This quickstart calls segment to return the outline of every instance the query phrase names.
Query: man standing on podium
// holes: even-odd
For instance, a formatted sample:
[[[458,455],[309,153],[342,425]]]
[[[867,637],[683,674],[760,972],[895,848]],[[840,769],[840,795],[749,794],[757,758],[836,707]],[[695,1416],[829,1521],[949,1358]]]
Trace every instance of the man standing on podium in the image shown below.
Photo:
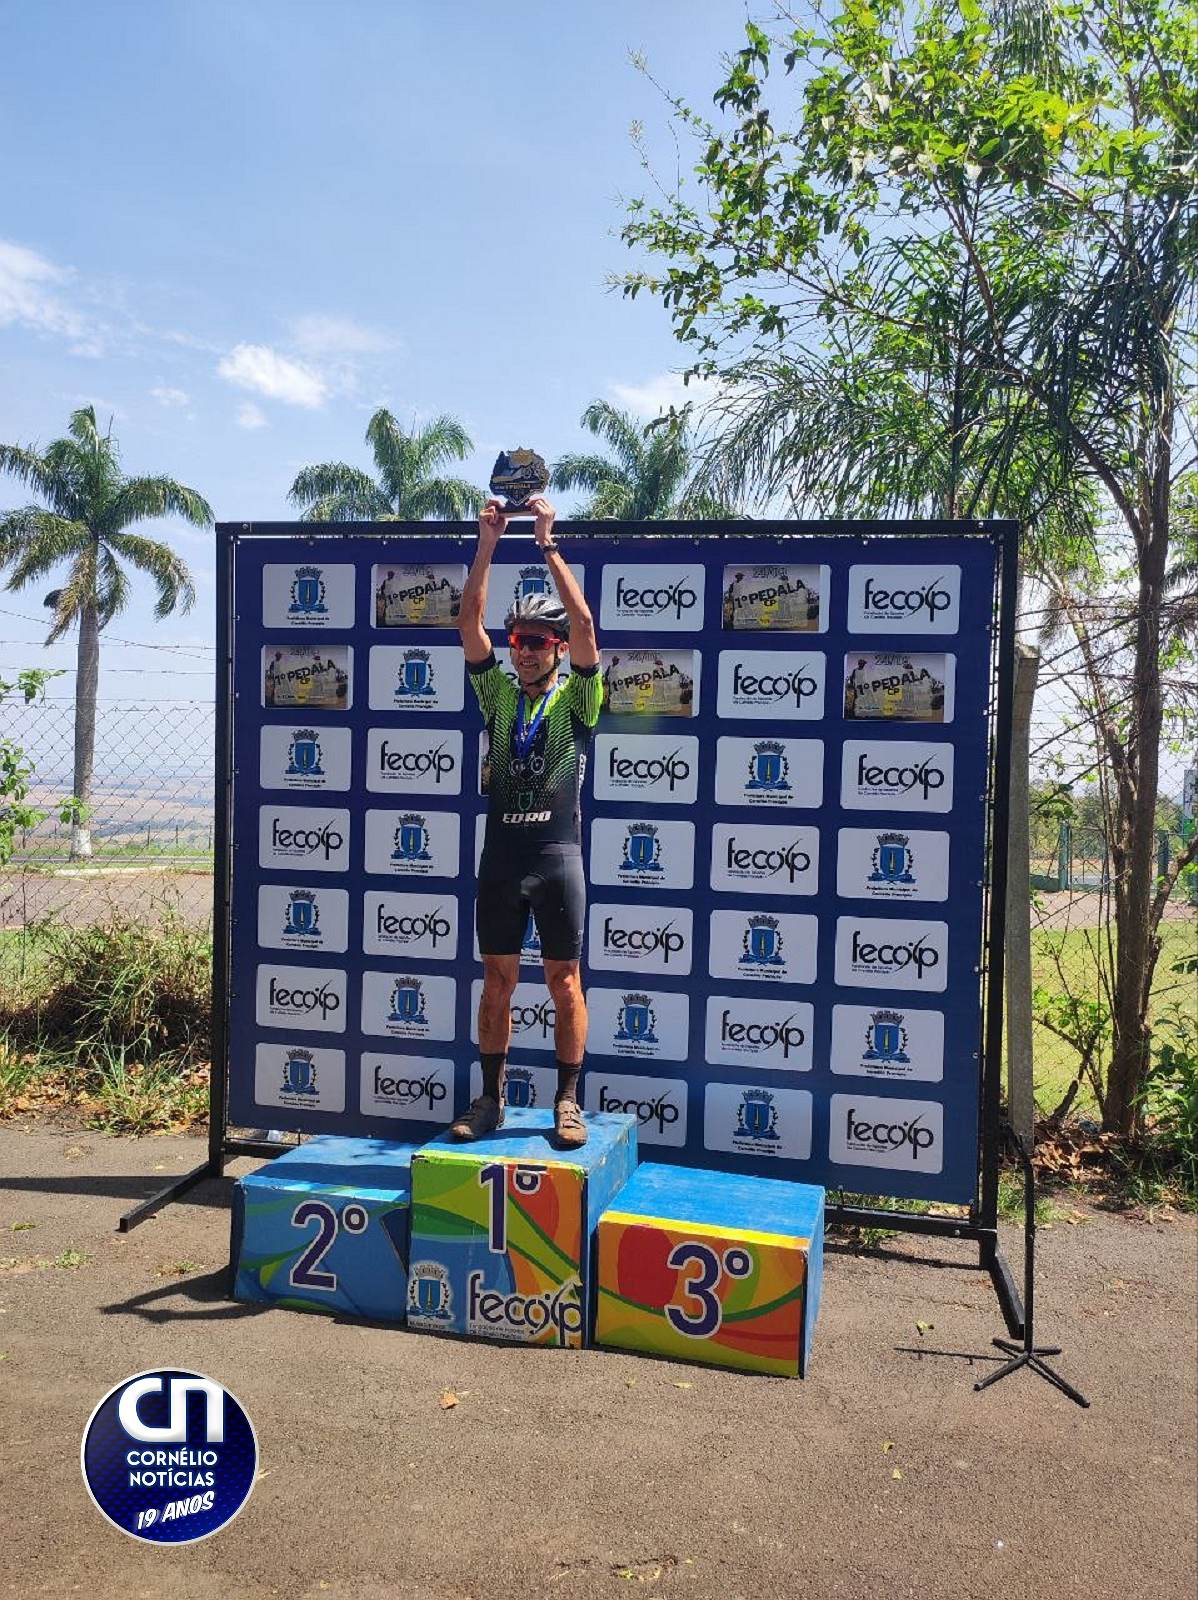
[[[488,807],[484,847],[478,875],[477,930],[484,971],[478,1026],[483,1092],[449,1130],[456,1139],[473,1140],[501,1127],[504,1119],[504,1074],[510,1034],[510,1000],[518,980],[521,947],[530,911],[540,938],[547,986],[554,1004],[558,1085],[554,1106],[554,1139],[562,1148],[576,1148],[587,1142],[578,1089],[587,1033],[587,1013],[580,978],[585,908],[579,801],[587,753],[602,704],[602,687],[594,620],[580,588],[552,535],[556,511],[542,495],[527,502],[535,516],[534,533],[557,592],[518,598],[505,616],[505,626],[518,685],[499,667],[484,621],[490,565],[507,520],[500,501],[489,499],[479,518],[479,547],[463,589],[458,622],[471,683],[481,708],[490,740]],[[558,671],[568,650],[571,674],[563,681]]]

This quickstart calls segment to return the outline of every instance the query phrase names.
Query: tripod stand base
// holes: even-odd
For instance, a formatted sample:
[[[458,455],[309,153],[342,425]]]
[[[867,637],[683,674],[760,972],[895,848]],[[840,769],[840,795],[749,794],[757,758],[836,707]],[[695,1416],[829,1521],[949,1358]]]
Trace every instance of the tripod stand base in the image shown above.
[[[1061,1347],[1025,1347],[1003,1339],[995,1338],[992,1344],[1008,1353],[1012,1358],[986,1377],[973,1385],[976,1392],[984,1389],[1026,1365],[1060,1390],[1082,1408],[1089,1408],[1090,1402],[1082,1394],[1049,1366],[1041,1357],[1061,1354]]]

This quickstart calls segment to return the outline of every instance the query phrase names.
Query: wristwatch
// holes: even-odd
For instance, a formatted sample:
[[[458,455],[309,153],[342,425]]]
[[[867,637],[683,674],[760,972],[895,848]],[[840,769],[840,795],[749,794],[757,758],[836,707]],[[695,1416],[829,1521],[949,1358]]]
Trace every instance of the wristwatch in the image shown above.
[[[557,542],[551,539],[541,544],[540,547],[543,552],[558,552],[560,548]]]

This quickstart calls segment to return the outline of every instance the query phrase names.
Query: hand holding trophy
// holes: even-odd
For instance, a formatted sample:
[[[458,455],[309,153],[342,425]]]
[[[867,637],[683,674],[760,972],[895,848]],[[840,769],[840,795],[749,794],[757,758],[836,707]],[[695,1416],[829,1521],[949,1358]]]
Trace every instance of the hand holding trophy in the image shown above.
[[[506,527],[507,519],[500,501],[493,496],[487,500],[479,516],[479,541],[492,549],[496,546]]]

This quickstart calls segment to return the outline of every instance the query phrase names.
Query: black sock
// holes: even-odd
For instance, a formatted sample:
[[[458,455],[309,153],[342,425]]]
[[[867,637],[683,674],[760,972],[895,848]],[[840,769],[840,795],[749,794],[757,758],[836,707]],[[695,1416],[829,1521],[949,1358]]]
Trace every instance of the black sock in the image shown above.
[[[502,1103],[506,1057],[506,1051],[496,1053],[480,1053],[482,1076],[482,1093]]]
[[[578,1086],[583,1064],[569,1065],[558,1059],[556,1063],[558,1075],[558,1085],[555,1097],[555,1104],[564,1099],[569,1099],[578,1104]]]

